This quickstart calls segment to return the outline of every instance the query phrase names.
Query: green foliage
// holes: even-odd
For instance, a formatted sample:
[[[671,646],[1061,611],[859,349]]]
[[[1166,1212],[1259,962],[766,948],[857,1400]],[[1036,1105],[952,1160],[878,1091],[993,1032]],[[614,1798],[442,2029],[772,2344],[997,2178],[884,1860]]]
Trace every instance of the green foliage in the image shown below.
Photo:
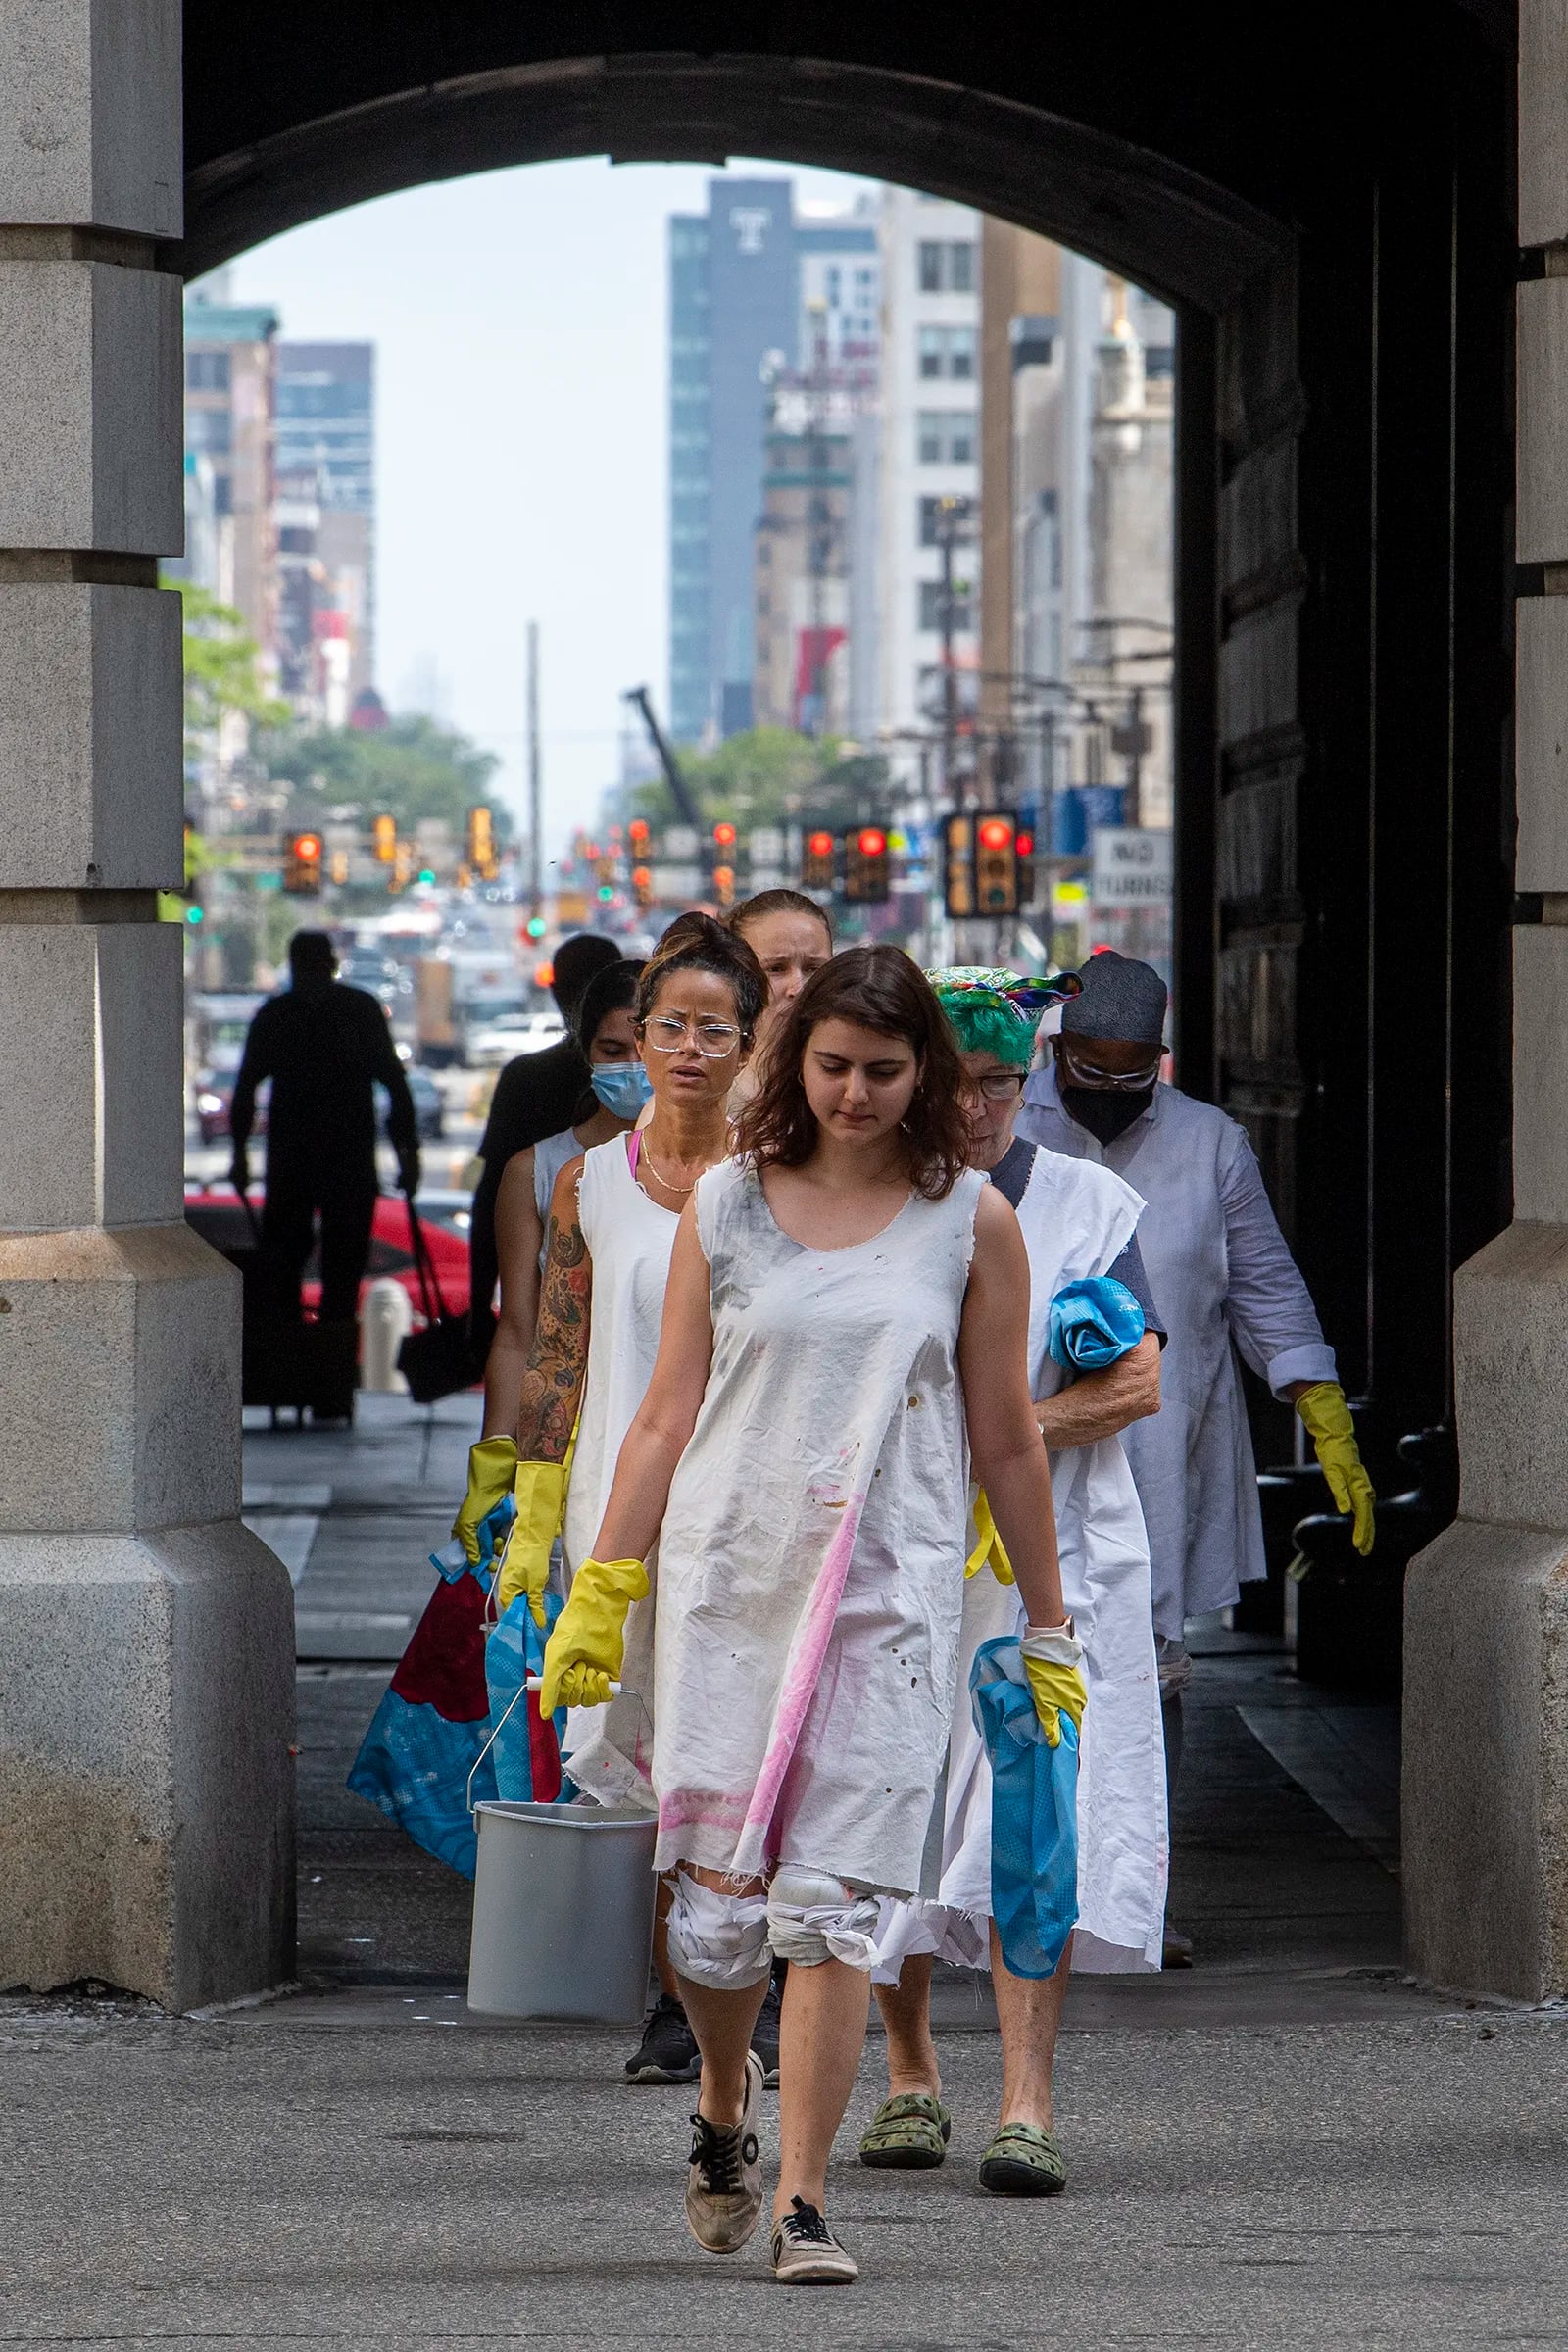
[[[845,754],[836,738],[812,738],[782,728],[758,728],[732,736],[710,753],[678,752],[680,765],[707,823],[726,818],[746,827],[810,819],[827,824],[850,824],[864,818],[887,815],[888,765],[880,755]],[[662,776],[632,793],[632,812],[646,817],[657,828],[677,821],[675,808]]]
[[[489,781],[498,763],[496,757],[421,712],[395,717],[384,729],[280,730],[262,739],[256,748],[270,777],[290,782],[297,794],[313,794],[326,809],[354,811],[366,825],[377,814],[390,813],[397,819],[400,833],[410,833],[419,820],[444,819],[461,840],[468,808],[487,801]],[[497,840],[510,837],[510,814],[491,803]]]
[[[215,735],[225,714],[236,713],[258,726],[277,726],[287,720],[289,706],[265,693],[258,676],[258,647],[246,633],[243,615],[198,585],[183,581],[165,582],[177,589],[182,601],[185,727],[187,756],[200,750],[204,741]]]

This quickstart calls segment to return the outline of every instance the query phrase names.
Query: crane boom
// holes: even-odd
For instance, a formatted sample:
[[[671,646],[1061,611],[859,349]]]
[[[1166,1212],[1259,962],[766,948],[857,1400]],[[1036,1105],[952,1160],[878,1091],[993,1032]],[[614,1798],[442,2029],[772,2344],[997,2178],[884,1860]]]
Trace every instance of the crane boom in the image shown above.
[[[663,733],[653,710],[649,689],[645,686],[625,691],[624,699],[637,707],[666,781],[677,811],[683,822],[700,830],[702,823],[701,813],[689,786],[680,769],[672,748]]]

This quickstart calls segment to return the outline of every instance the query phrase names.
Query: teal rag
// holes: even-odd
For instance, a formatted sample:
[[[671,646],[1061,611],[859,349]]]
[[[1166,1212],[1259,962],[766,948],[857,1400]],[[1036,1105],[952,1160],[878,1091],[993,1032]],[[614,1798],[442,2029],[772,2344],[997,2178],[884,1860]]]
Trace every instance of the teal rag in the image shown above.
[[[978,1648],[970,1676],[971,1704],[990,1759],[993,1778],[991,1887],[992,1909],[1007,1970],[1017,1978],[1039,1980],[1054,1976],[1077,1918],[1077,1733],[1069,1717],[1060,1716],[1060,1742],[1054,1749],[1047,1743],[1027,1683],[1017,1636],[994,1639]]]
[[[1137,1298],[1125,1285],[1108,1276],[1079,1279],[1063,1286],[1051,1300],[1047,1348],[1053,1359],[1066,1371],[1102,1370],[1127,1354],[1145,1337],[1145,1315]]]

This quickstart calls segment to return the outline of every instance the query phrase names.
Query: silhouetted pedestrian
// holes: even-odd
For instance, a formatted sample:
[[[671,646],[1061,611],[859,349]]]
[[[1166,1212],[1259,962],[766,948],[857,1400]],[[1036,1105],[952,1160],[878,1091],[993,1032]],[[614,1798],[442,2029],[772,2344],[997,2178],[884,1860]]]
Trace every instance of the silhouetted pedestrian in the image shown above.
[[[242,1193],[250,1186],[247,1156],[257,1086],[271,1080],[262,1246],[283,1298],[297,1307],[300,1281],[320,1217],[321,1321],[353,1319],[368,1258],[376,1192],[374,1084],[384,1085],[390,1098],[389,1133],[398,1155],[400,1183],[412,1195],[420,1181],[416,1111],[383,1010],[370,994],[336,981],[336,953],[326,932],[300,931],[289,944],[292,987],[263,1004],[252,1021],[233,1096],[231,1180]]]

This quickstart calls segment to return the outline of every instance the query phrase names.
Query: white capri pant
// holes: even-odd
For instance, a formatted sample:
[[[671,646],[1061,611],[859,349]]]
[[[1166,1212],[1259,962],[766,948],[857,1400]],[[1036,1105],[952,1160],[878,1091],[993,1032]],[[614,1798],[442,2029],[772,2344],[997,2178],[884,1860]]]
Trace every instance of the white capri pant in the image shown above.
[[[670,1878],[673,1898],[667,1925],[671,1963],[683,1978],[717,1989],[737,1990],[758,1984],[767,1976],[775,1956],[795,1966],[813,1967],[832,1957],[870,1971],[875,1955],[874,1940],[879,1912],[878,1897],[828,1875],[785,1863],[762,1894],[735,1894],[712,1889],[679,1869]]]

